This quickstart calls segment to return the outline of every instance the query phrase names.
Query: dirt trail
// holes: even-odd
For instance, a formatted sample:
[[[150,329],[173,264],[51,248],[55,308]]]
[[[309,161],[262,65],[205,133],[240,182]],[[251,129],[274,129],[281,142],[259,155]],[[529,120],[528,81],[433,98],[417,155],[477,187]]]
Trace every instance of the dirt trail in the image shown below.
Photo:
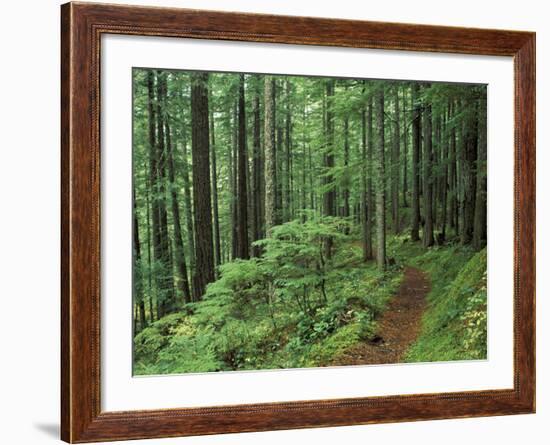
[[[421,324],[421,320],[426,304],[425,297],[430,289],[429,279],[424,272],[419,269],[406,266],[403,280],[397,292],[388,305],[386,310],[377,321],[377,334],[372,340],[361,343],[336,359],[333,364],[337,366],[346,365],[380,364],[401,362],[406,351],[418,336]]]

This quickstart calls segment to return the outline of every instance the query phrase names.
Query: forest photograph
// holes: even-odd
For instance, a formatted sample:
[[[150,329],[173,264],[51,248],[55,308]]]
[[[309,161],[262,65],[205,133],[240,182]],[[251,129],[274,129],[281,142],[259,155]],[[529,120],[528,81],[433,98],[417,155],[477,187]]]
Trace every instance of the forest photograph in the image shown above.
[[[133,272],[133,374],[137,376],[194,373],[487,359],[487,86],[478,84],[193,71],[145,68],[132,68],[133,158],[132,214]]]

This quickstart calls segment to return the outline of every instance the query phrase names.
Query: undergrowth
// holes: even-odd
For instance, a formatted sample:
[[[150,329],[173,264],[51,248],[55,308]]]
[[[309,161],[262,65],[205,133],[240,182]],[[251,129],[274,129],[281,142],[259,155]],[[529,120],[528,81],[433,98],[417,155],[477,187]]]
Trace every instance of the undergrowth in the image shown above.
[[[347,349],[374,336],[376,319],[398,287],[402,277],[402,268],[395,266],[381,274],[373,262],[363,263],[360,250],[338,218],[326,219],[319,221],[287,223],[274,229],[272,238],[258,243],[263,250],[262,257],[228,263],[221,267],[219,279],[208,286],[207,293],[202,301],[186,305],[183,312],[165,317],[138,333],[134,340],[135,374],[140,375],[198,372],[326,366]],[[324,258],[323,240],[328,236],[332,237],[334,250],[332,258]]]
[[[411,259],[411,264],[428,272],[431,279],[432,288],[427,297],[428,307],[423,317],[421,333],[406,355],[406,362],[419,362],[487,359],[487,290],[486,285],[487,253],[485,249],[477,253],[466,247],[455,246],[450,248],[430,250],[424,254]]]
[[[389,269],[381,274],[373,262],[362,262],[360,245],[341,226],[341,221],[334,219],[305,223],[290,222],[275,229],[272,239],[257,243],[263,250],[263,257],[236,261],[221,266],[219,280],[209,285],[203,301],[186,305],[181,312],[164,317],[140,332],[134,339],[135,375],[241,370],[313,367],[330,365],[339,356],[359,343],[373,338],[376,333],[376,321],[399,286],[405,265],[421,268],[430,276],[431,287],[419,337],[406,354],[405,360],[409,362],[481,359],[486,358],[486,250],[476,253],[469,248],[456,245],[437,246],[426,250],[418,243],[410,242],[405,235],[390,238],[388,244]],[[328,235],[334,240],[334,256],[330,261],[323,257],[322,241]]]

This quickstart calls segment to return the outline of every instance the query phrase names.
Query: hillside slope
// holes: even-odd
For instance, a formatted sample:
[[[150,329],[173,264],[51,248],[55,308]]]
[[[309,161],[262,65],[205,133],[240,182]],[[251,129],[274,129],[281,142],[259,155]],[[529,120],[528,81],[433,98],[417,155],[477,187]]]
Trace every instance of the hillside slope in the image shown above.
[[[405,358],[406,362],[418,362],[487,359],[487,314],[486,310],[487,300],[486,275],[487,255],[486,249],[474,254],[464,266],[462,256],[472,254],[458,247],[440,252],[433,249],[421,256],[412,259],[412,263],[428,272],[432,279],[432,291],[427,295],[428,307],[423,318],[420,336],[408,351]],[[448,284],[452,275],[457,277]]]

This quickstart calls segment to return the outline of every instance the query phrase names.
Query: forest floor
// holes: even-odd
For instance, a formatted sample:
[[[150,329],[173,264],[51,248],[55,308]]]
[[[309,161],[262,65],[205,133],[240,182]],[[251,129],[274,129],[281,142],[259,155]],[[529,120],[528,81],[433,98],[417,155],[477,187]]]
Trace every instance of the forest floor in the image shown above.
[[[428,249],[404,236],[393,236],[388,243],[388,257],[394,260],[385,273],[379,272],[374,261],[362,262],[361,242],[351,241],[343,243],[334,259],[337,265],[330,276],[331,281],[327,289],[328,300],[323,300],[319,294],[311,293],[309,302],[316,309],[306,314],[295,305],[295,294],[282,294],[268,306],[264,300],[237,293],[234,289],[242,286],[254,295],[264,276],[257,259],[227,263],[221,279],[211,285],[210,294],[202,302],[189,304],[182,311],[167,315],[144,329],[135,338],[135,375],[147,375],[221,371],[304,368],[332,366],[408,363],[487,359],[486,249],[476,252],[456,241]]]
[[[404,361],[404,356],[410,346],[417,338],[420,332],[422,319],[426,305],[426,296],[431,289],[430,281],[426,273],[415,267],[406,267],[404,271],[404,278],[398,290],[377,322],[377,332],[374,337],[353,347],[335,359],[332,365],[336,366],[349,365],[399,363]]]

